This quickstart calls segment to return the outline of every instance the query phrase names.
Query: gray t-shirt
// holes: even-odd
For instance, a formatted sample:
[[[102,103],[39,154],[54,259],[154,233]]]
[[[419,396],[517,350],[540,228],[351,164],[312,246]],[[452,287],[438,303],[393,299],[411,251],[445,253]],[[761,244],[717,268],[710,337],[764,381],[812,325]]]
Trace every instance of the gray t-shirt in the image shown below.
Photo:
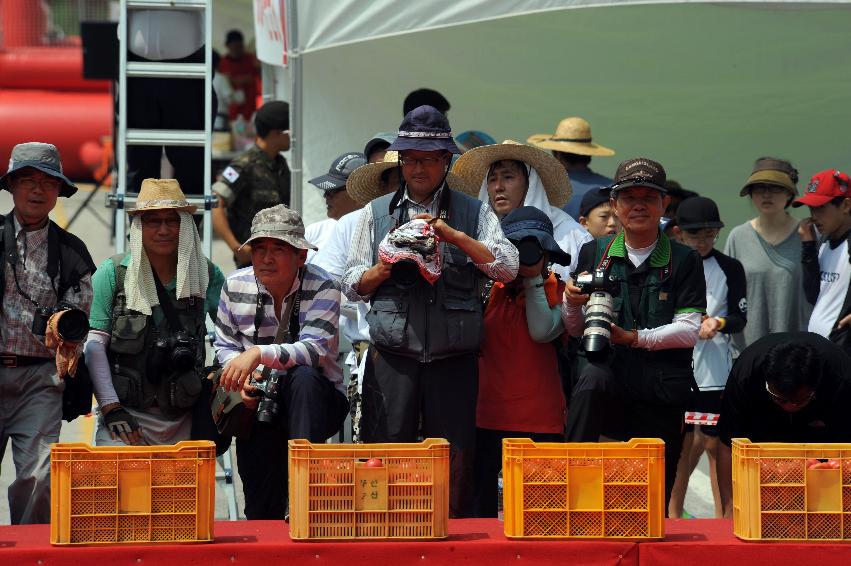
[[[727,239],[724,253],[742,262],[747,280],[747,323],[742,333],[733,335],[733,345],[737,354],[757,340],[770,333],[806,331],[811,309],[803,294],[800,238],[795,230],[784,240],[776,245],[769,244],[756,231],[749,221],[732,229]]]

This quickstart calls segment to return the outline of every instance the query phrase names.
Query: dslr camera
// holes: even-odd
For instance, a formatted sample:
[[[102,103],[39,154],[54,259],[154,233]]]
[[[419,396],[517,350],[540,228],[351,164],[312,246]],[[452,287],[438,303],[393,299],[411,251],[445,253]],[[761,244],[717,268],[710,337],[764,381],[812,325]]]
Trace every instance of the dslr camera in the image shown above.
[[[419,267],[416,262],[410,259],[404,258],[392,263],[391,272],[391,279],[398,288],[405,290],[413,288],[422,278],[420,272]]]
[[[265,380],[259,381],[251,378],[248,384],[257,389],[249,395],[255,397],[261,397],[257,409],[256,417],[257,421],[269,424],[274,423],[277,419],[280,412],[281,376],[276,373],[272,373]]]
[[[544,254],[544,251],[536,237],[527,237],[517,242],[513,242],[519,253],[519,264],[526,266],[534,266],[541,260]]]
[[[87,314],[83,311],[66,303],[60,303],[54,307],[39,306],[35,309],[31,331],[35,336],[44,337],[46,332],[49,319],[56,313],[66,311],[59,319],[56,330],[61,339],[70,342],[82,342],[86,337],[90,329]]]
[[[158,337],[155,342],[154,356],[155,362],[154,366],[163,370],[168,368],[176,372],[180,373],[188,371],[195,367],[196,363],[196,346],[195,339],[185,331],[177,331],[173,337]]]
[[[578,275],[575,283],[582,293],[590,295],[586,308],[585,325],[581,342],[584,350],[590,360],[594,361],[604,358],[611,346],[611,325],[617,320],[613,307],[613,297],[619,293],[619,282],[614,277],[607,275],[603,269],[597,269],[592,272]]]

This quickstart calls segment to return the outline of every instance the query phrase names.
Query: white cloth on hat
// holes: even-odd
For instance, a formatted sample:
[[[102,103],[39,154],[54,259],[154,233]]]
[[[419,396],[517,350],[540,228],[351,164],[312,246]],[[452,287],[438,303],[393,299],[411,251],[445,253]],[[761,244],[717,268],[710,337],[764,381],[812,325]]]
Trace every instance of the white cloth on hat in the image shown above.
[[[571,256],[571,262],[569,266],[553,265],[552,269],[565,281],[575,269],[578,261],[580,248],[586,243],[593,240],[593,236],[573,218],[561,209],[550,205],[544,185],[535,169],[525,163],[529,174],[528,189],[524,200],[521,206],[531,206],[537,208],[547,214],[553,224],[554,233],[553,237],[560,248]],[[482,183],[479,194],[479,199],[483,202],[489,203],[490,199],[487,188],[488,180],[486,176]]]
[[[193,296],[205,299],[209,278],[206,256],[204,257],[200,238],[190,213],[178,211],[181,220],[178,241],[178,258],[176,276],[176,295],[178,300]],[[124,284],[128,308],[147,315],[152,314],[152,307],[159,305],[152,269],[148,258],[144,250],[142,239],[142,221],[140,213],[132,217],[130,232],[130,262],[126,271]]]

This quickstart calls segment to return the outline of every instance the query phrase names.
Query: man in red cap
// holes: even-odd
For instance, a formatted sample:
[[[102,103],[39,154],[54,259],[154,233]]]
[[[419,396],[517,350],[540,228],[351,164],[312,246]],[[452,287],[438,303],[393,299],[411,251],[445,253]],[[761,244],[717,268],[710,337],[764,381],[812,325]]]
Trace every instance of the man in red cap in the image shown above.
[[[848,175],[834,169],[818,172],[812,177],[804,195],[793,203],[793,207],[808,206],[812,215],[800,223],[798,231],[802,241],[802,261],[804,290],[806,298],[814,307],[807,330],[826,337],[844,347],[847,352],[851,351],[851,262],[848,239],[851,234],[851,196],[848,191],[851,180]],[[821,234],[821,246],[817,243]]]

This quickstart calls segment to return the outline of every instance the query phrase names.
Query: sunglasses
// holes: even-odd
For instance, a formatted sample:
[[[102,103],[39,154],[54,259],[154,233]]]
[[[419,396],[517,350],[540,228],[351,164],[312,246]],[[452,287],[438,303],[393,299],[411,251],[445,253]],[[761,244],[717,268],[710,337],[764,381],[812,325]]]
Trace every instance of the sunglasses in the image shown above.
[[[766,382],[765,389],[775,403],[781,406],[786,406],[795,408],[802,407],[810,403],[815,397],[815,392],[811,391],[807,396],[801,399],[790,399],[772,392],[769,386],[768,382]]]

